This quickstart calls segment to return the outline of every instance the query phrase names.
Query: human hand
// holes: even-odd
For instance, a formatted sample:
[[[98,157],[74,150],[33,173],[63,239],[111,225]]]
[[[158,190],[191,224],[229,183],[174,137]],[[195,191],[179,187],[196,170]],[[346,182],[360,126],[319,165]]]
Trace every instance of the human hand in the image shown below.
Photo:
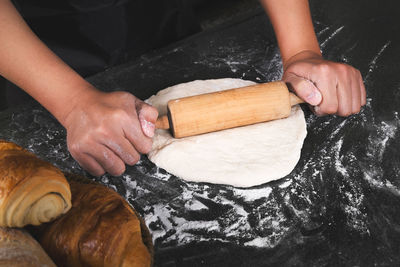
[[[366,93],[360,72],[356,69],[348,65],[325,60],[319,55],[310,51],[304,51],[289,59],[285,64],[285,70],[282,80],[286,82],[291,89],[301,98],[312,106],[315,113],[320,116],[330,114],[335,114],[341,116],[347,116],[358,113],[361,107],[366,104]]]
[[[133,166],[139,159],[139,153],[147,153],[151,148],[154,126],[157,116],[157,111],[127,92],[102,93],[98,91],[53,53],[31,30],[18,12],[11,1],[0,1],[0,75],[6,78],[27,92],[46,108],[67,130],[67,140],[68,148],[72,156],[78,161],[80,165],[94,175],[100,175],[107,171],[113,175],[121,175],[125,169],[125,163]]]
[[[99,176],[107,172],[115,176],[121,175],[125,170],[125,164],[134,165],[140,158],[140,153],[148,153],[152,145],[152,139],[155,129],[155,124],[158,114],[157,110],[129,93],[125,92],[118,92],[106,93],[93,90],[88,96],[80,97],[78,102],[66,117],[64,125],[67,131],[67,142],[68,148],[73,158],[85,169],[95,176]]]

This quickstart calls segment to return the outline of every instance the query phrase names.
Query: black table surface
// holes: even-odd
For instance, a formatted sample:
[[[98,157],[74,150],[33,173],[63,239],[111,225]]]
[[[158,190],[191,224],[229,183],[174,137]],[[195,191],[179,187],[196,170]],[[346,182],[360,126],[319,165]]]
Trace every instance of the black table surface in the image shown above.
[[[186,182],[156,166],[143,155],[139,164],[128,168],[125,174],[120,177],[103,176],[99,178],[91,177],[80,168],[67,151],[65,130],[44,108],[34,103],[0,112],[0,138],[13,141],[27,148],[65,171],[83,174],[116,190],[140,212],[152,233],[156,251],[155,266],[395,266],[400,264],[400,138],[399,130],[400,90],[400,24],[396,1],[334,1],[316,0],[311,2],[316,32],[324,55],[328,59],[348,63],[360,69],[367,89],[367,104],[359,114],[344,118],[334,116],[316,117],[304,106],[308,132],[302,151],[301,158],[293,172],[280,180],[247,189],[221,185]],[[197,35],[146,55],[125,65],[114,68],[89,78],[90,82],[105,91],[126,90],[143,99],[168,86],[193,80],[232,77],[264,82],[280,79],[282,71],[278,48],[268,19],[261,10],[251,16]]]

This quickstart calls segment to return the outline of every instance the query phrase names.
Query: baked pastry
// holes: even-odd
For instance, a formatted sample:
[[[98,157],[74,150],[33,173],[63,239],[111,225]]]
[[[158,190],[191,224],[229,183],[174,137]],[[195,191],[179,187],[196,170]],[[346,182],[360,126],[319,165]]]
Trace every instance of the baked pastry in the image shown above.
[[[53,267],[57,266],[54,263],[34,238],[26,231],[22,229],[8,228],[0,227],[0,266],[4,266],[23,267],[29,266],[36,267]]]
[[[60,215],[67,212],[71,206],[71,194],[68,182],[62,172],[50,163],[40,159],[32,153],[13,143],[0,140],[0,226],[15,227],[22,227],[29,224],[36,225],[53,220]]]
[[[70,183],[72,195],[72,207],[70,211],[53,222],[41,225],[35,229],[35,236],[48,254],[58,266],[110,266],[114,267],[121,266],[150,266],[152,262],[153,247],[149,231],[141,218],[120,195],[111,189],[81,177],[70,175],[65,175]]]

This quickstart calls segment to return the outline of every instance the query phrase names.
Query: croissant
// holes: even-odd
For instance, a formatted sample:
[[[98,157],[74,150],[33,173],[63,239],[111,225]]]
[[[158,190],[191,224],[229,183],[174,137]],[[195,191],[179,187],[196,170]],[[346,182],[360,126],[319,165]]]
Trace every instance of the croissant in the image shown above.
[[[70,183],[72,195],[72,208],[68,213],[50,223],[44,224],[34,229],[36,237],[45,250],[58,266],[113,266],[150,266],[152,262],[153,247],[149,231],[140,217],[118,193],[102,185],[89,182],[82,183],[83,178],[67,175]]]
[[[29,224],[36,225],[50,221],[69,210],[71,206],[71,194],[68,182],[62,172],[54,166],[47,162],[38,158],[32,153],[13,143],[0,140],[0,226],[15,227],[22,227]]]
[[[23,267],[27,266],[38,267],[54,267],[56,266],[38,243],[34,238],[29,235],[29,233],[22,229],[8,228],[0,227],[0,266],[12,266],[16,267],[20,266]]]

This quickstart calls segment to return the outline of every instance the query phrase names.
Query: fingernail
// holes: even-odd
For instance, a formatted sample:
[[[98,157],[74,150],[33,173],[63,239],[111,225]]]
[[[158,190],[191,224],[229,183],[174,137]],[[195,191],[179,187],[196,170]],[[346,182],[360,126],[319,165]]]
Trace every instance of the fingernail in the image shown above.
[[[311,100],[315,95],[316,94],[315,91],[311,91],[311,92],[306,98],[306,100]]]
[[[310,94],[308,95],[307,96],[305,100],[307,100],[305,101],[312,105],[316,105],[320,104],[321,99],[321,95],[319,91],[317,90],[312,90]]]
[[[155,126],[154,124],[141,117],[139,118],[143,132],[145,135],[151,138],[154,136]]]

